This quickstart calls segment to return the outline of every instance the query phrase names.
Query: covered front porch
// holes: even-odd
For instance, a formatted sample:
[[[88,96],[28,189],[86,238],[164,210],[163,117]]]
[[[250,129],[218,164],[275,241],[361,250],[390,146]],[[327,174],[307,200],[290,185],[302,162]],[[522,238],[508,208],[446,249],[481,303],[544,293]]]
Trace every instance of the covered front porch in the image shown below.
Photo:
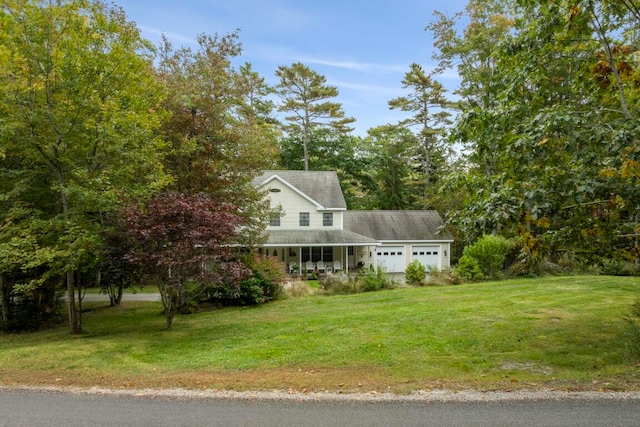
[[[373,239],[346,230],[269,230],[268,239],[261,249],[263,254],[275,257],[283,264],[284,271],[289,274],[308,274],[315,273],[319,275],[339,272],[348,273],[355,270],[360,266],[369,264],[369,258],[379,242]]]

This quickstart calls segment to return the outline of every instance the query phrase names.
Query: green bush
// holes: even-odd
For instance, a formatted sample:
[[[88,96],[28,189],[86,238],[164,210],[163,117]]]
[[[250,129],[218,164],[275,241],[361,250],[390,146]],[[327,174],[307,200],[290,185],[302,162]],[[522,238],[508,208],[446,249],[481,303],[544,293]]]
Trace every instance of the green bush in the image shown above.
[[[501,236],[489,235],[485,235],[474,243],[466,247],[463,251],[463,257],[469,257],[475,259],[482,273],[483,277],[487,279],[499,277],[503,271],[506,258],[512,247],[512,241]]]
[[[237,281],[217,285],[212,291],[208,292],[208,299],[226,305],[249,305],[265,303],[275,298],[282,290],[281,284],[284,280],[284,273],[278,260],[272,257],[261,256],[256,254],[251,254],[242,262],[251,270],[251,274]]]
[[[417,260],[413,260],[406,268],[405,273],[406,282],[411,285],[422,285],[424,284],[427,272],[426,267]]]
[[[638,275],[640,271],[637,265],[632,262],[620,259],[602,259],[600,263],[601,269],[602,274],[606,275],[617,276],[633,276]]]
[[[371,269],[358,277],[358,281],[361,287],[364,292],[368,292],[375,291],[383,289],[391,289],[396,287],[396,284],[388,276],[380,266],[376,269]]]
[[[483,274],[476,259],[466,255],[463,255],[459,260],[455,271],[456,275],[464,279],[474,281],[483,279]]]

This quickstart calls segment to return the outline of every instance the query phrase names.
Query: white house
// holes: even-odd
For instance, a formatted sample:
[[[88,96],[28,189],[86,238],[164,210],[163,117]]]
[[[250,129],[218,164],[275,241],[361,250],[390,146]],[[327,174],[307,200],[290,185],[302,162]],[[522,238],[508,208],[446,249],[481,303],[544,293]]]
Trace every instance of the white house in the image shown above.
[[[280,207],[281,215],[273,218],[267,229],[268,238],[263,247],[264,253],[275,256],[288,266],[294,263],[303,267],[316,269],[320,271],[351,270],[362,267],[381,266],[389,273],[404,273],[406,266],[415,259],[427,266],[434,266],[441,269],[449,266],[450,246],[453,240],[450,234],[442,228],[444,224],[439,214],[435,210],[387,211],[348,211],[338,178],[334,171],[308,171],[270,170],[254,179],[254,185],[270,198],[272,208]]]

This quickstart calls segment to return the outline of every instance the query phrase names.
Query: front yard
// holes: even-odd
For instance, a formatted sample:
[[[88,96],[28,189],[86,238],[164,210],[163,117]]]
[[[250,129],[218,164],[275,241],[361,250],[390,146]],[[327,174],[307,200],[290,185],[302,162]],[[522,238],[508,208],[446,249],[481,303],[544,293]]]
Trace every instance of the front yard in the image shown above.
[[[371,391],[404,393],[438,388],[491,390],[496,389],[549,388],[568,390],[640,390],[640,364],[628,351],[627,326],[623,318],[640,294],[640,278],[597,276],[528,279],[464,285],[398,289],[343,296],[310,295],[276,301],[262,306],[226,308],[177,317],[172,331],[165,330],[160,302],[125,302],[120,308],[111,308],[102,303],[87,303],[83,319],[85,334],[70,336],[66,325],[30,334],[0,335],[0,385],[100,386],[117,388],[178,387],[195,389],[278,390],[353,392]]]

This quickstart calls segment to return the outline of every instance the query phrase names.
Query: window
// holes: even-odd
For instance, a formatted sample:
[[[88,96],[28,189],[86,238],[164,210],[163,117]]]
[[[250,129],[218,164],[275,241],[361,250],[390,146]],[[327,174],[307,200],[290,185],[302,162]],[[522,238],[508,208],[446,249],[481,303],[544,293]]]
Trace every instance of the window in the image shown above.
[[[323,215],[323,226],[333,226],[333,213],[331,212],[324,212]]]
[[[307,212],[300,212],[299,215],[299,224],[301,227],[304,226],[309,226],[310,224],[310,220],[309,213]]]
[[[306,260],[310,260],[313,262],[317,262],[321,260],[325,262],[333,262],[333,247],[301,247],[301,254],[303,262],[306,262]]]
[[[281,224],[281,218],[280,216],[276,216],[271,219],[270,224],[272,226],[280,226]]]

